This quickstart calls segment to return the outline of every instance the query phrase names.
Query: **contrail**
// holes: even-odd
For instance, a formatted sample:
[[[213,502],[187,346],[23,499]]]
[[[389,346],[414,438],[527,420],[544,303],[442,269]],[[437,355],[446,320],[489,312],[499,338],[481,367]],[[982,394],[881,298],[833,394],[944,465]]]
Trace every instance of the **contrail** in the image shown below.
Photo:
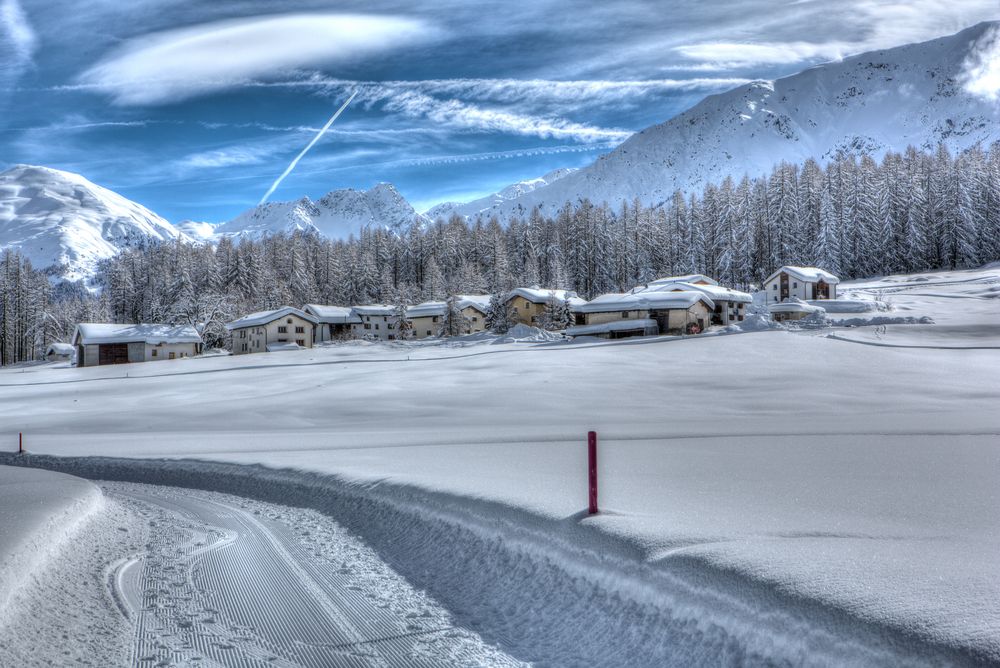
[[[319,131],[316,135],[292,161],[282,174],[278,177],[261,199],[259,204],[265,203],[269,197],[296,166],[306,153],[313,147],[332,125],[355,97],[359,91],[355,90],[348,99],[336,112]]]

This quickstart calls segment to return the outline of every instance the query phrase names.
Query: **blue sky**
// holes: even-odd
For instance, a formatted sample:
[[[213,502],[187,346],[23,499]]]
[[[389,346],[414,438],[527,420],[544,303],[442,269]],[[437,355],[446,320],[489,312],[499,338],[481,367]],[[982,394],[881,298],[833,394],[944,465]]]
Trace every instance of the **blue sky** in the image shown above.
[[[197,0],[0,0],[0,169],[20,162],[70,169],[147,206],[170,220],[224,221],[252,206],[353,90],[359,93],[352,104],[277,190],[271,199],[315,198],[340,187],[368,188],[380,181],[391,181],[420,210],[441,201],[470,199],[559,167],[585,165],[639,129],[666,120],[706,96],[755,78],[772,78],[853,53],[933,38],[1000,15],[997,0],[882,2],[878,0],[721,0],[710,2],[611,0],[588,2],[438,0],[434,1],[224,0],[208,3]]]

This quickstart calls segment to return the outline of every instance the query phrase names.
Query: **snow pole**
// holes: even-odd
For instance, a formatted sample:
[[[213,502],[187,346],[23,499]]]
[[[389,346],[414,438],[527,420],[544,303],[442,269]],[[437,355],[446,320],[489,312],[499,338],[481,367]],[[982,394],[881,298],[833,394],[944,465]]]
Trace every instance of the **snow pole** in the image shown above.
[[[592,515],[598,513],[598,497],[597,474],[597,433],[594,431],[588,431],[588,459],[589,481],[589,502],[588,513]]]
[[[23,454],[24,450],[23,449],[23,433],[19,431],[19,443],[18,454]]]

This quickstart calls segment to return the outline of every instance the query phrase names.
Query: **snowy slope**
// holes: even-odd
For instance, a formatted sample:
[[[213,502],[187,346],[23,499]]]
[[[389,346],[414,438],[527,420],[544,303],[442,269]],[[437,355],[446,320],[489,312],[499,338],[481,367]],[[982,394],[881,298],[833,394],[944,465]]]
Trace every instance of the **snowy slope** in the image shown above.
[[[330,192],[315,202],[306,197],[290,202],[268,202],[258,206],[215,228],[216,235],[244,235],[254,237],[281,232],[314,231],[335,239],[356,235],[363,229],[371,227],[382,227],[392,230],[403,230],[416,220],[425,221],[395,188],[391,183],[381,183],[366,191],[343,189]]]
[[[77,174],[45,167],[18,165],[0,174],[0,249],[11,248],[18,249],[31,260],[36,268],[58,267],[57,276],[74,281],[92,276],[99,261],[112,257],[122,249],[177,238],[183,236],[173,225],[146,208],[92,182]]]
[[[575,202],[585,197],[594,202],[620,203],[637,197],[647,204],[663,203],[675,189],[690,190],[730,177],[763,175],[781,161],[800,163],[811,157],[822,161],[841,149],[879,154],[888,149],[900,151],[911,145],[927,149],[942,141],[953,150],[1000,139],[1000,106],[968,92],[962,84],[968,58],[976,54],[998,24],[982,23],[945,38],[864,54],[813,67],[795,75],[773,81],[757,81],[705,99],[693,107],[666,122],[641,131],[591,165],[551,184],[492,206],[487,213],[501,216],[524,215],[537,205],[550,214],[567,201]]]
[[[0,422],[10,443],[19,429],[31,434],[32,450],[71,458],[87,455],[210,460],[299,470],[306,484],[317,483],[313,473],[334,476],[355,494],[377,496],[396,509],[394,517],[350,497],[331,496],[330,507],[357,518],[356,526],[393,555],[393,565],[449,606],[456,601],[498,637],[510,639],[519,658],[553,666],[572,643],[596,665],[649,665],[662,654],[631,662],[607,654],[625,645],[665,651],[702,651],[656,665],[719,665],[727,654],[755,644],[767,659],[742,664],[920,665],[890,652],[952,647],[971,662],[1000,662],[1000,581],[996,577],[1000,475],[996,445],[1000,267],[932,273],[842,285],[845,295],[879,294],[899,314],[929,315],[939,324],[886,327],[579,343],[493,344],[481,339],[429,344],[348,344],[277,355],[191,359],[169,363],[76,369],[45,367],[0,371]],[[601,515],[585,519],[586,473],[583,442],[588,428],[600,432]],[[885,632],[885,655],[868,655],[863,634]],[[283,473],[251,469],[247,495]],[[592,610],[608,612],[609,626],[580,627]],[[659,633],[659,614],[683,630]],[[492,582],[492,595],[460,597]],[[872,341],[829,338],[873,332]],[[562,568],[578,591],[560,589]],[[307,485],[301,498],[328,498]],[[586,587],[611,589],[614,602]],[[721,632],[730,633],[731,644],[715,644]],[[171,462],[150,461],[148,466],[169,469]],[[188,463],[188,476],[208,465]],[[953,657],[930,664],[961,664]],[[946,327],[947,344],[934,331]],[[780,602],[786,616],[771,614]]]
[[[482,213],[486,213],[508,201],[512,200],[546,186],[577,171],[577,168],[559,168],[537,178],[514,183],[493,194],[466,203],[452,202],[446,202],[435,206],[425,212],[426,216],[433,220],[440,218],[446,220],[453,214],[465,217],[472,217]]]

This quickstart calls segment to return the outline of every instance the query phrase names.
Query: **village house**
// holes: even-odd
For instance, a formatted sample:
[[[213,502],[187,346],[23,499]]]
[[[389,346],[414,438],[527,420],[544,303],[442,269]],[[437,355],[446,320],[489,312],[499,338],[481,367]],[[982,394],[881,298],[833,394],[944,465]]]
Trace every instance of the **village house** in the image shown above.
[[[630,292],[635,292],[644,291],[652,287],[673,283],[684,283],[696,285],[710,285],[719,286],[718,281],[706,275],[700,274],[689,274],[676,276],[662,277],[637,287]]]
[[[396,327],[396,318],[397,306],[382,304],[370,304],[351,307],[359,319],[351,324],[351,332],[354,338],[373,340],[396,340],[398,333]]]
[[[700,292],[709,296],[715,305],[710,318],[710,324],[724,326],[741,322],[745,319],[747,305],[752,303],[753,299],[751,294],[724,287],[715,283],[701,282],[695,283],[679,281],[671,282],[654,281],[647,287],[632,292],[636,294],[647,294],[653,292]]]
[[[227,324],[226,328],[231,332],[233,354],[244,354],[293,350],[312,347],[314,339],[314,329],[318,323],[314,317],[296,308],[287,306],[275,310],[265,311],[250,314]]]
[[[411,338],[421,339],[437,335],[447,311],[447,301],[429,301],[407,308],[407,315],[411,328]],[[485,331],[486,327],[486,316],[490,300],[490,295],[455,295],[459,309],[466,320],[467,325],[463,333],[470,334]]]
[[[769,304],[783,302],[791,298],[811,300],[836,299],[836,287],[840,281],[838,277],[821,269],[813,267],[783,266],[768,277],[763,284]]]
[[[190,357],[201,353],[203,344],[201,336],[192,325],[141,324],[81,323],[76,326],[72,340],[76,353],[77,366],[82,367],[174,359]]]
[[[618,294],[614,293],[602,295],[578,308],[584,314],[585,324],[565,329],[566,336],[594,336],[611,339],[658,334],[695,334],[706,330],[716,306],[709,296],[699,291],[677,292],[673,291]]]
[[[318,343],[349,338],[352,336],[351,326],[355,324],[361,324],[361,319],[351,307],[311,304],[307,304],[302,308],[303,312],[313,317],[317,323],[314,342]]]
[[[561,289],[545,289],[537,287],[529,288],[515,288],[508,294],[507,305],[515,323],[540,327],[547,303],[553,298],[560,301],[568,301],[571,311],[579,324],[583,319],[580,309],[587,302],[572,291]]]

